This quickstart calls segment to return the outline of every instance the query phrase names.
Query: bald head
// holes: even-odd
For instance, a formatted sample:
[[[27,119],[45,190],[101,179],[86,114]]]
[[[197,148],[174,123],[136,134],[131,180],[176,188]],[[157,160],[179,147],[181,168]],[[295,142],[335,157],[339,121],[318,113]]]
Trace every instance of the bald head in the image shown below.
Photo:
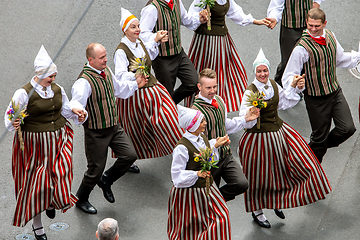
[[[96,237],[100,240],[117,240],[119,237],[118,230],[118,223],[115,219],[111,218],[107,218],[103,220],[98,224],[98,229],[96,232]]]
[[[86,49],[86,56],[89,62],[90,66],[100,71],[104,70],[106,68],[107,58],[107,54],[106,50],[101,44],[97,43],[92,43],[88,45]]]

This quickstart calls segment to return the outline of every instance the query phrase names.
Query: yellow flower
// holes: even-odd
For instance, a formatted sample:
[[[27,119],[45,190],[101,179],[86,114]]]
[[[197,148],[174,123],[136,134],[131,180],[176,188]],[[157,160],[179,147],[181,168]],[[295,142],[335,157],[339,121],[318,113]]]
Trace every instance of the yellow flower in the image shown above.
[[[135,61],[139,63],[140,61],[140,59],[139,58],[134,59],[137,60]]]
[[[139,66],[139,68],[144,69],[146,67],[142,66]]]
[[[212,164],[216,161],[212,160],[211,163]]]
[[[199,162],[199,157],[195,157],[194,160],[195,162]]]
[[[258,103],[257,101],[253,101],[252,105],[253,103],[253,107],[254,105],[255,107],[259,104]]]
[[[265,94],[266,93],[262,92],[262,95],[265,96]]]
[[[263,102],[264,106],[265,109],[267,106],[267,102]]]
[[[26,114],[24,113],[22,113],[22,118],[25,118],[26,116]]]

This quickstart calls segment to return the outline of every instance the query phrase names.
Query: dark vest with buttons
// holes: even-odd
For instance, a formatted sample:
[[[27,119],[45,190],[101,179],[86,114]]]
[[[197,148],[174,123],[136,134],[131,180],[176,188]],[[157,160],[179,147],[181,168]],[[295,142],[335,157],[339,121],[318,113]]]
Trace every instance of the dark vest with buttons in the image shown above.
[[[223,5],[219,5],[216,1],[215,4],[211,9],[210,7],[211,17],[211,30],[207,30],[207,23],[201,24],[197,29],[195,32],[199,34],[206,35],[220,36],[224,36],[228,33],[228,29],[225,23],[225,16],[228,11],[230,6],[229,1],[228,1]]]
[[[246,132],[253,133],[269,132],[273,132],[278,131],[281,127],[283,123],[283,121],[279,118],[277,109],[278,105],[279,99],[278,89],[275,81],[274,80],[270,80],[271,83],[274,90],[274,96],[270,99],[265,101],[268,103],[266,108],[261,109],[260,114],[260,129],[257,129],[257,128],[256,124],[253,128],[249,129],[246,129]],[[254,84],[250,84],[247,89],[253,91],[254,93],[259,92],[255,85]]]
[[[194,159],[194,153],[198,153],[200,152],[196,148],[187,138],[183,137],[178,141],[178,142],[176,146],[180,144],[184,145],[188,150],[189,158],[188,162],[187,163],[186,170],[192,170],[197,171],[201,170],[201,166],[200,162],[195,162]],[[205,178],[201,178],[199,177],[195,184],[190,187],[193,188],[199,188],[206,187],[206,180]],[[206,146],[210,148],[210,144],[207,137],[205,135],[201,134],[201,136],[204,140]],[[210,186],[211,186],[213,182],[213,178],[211,174],[210,175]]]
[[[62,103],[62,99],[61,88],[54,83],[51,83],[51,88],[54,92],[53,98],[45,99],[41,98],[39,94],[35,91],[29,100],[26,111],[28,115],[24,120],[24,124],[20,126],[22,130],[28,132],[40,132],[55,131],[59,129],[65,125],[66,120],[61,114]],[[33,86],[29,83],[22,88],[29,94]]]

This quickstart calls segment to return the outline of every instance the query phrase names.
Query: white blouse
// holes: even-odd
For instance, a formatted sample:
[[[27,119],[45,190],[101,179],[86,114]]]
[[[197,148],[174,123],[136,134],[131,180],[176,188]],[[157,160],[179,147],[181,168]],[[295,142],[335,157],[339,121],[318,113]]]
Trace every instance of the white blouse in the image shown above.
[[[69,101],[65,91],[64,90],[59,84],[56,85],[60,87],[62,96],[62,103],[61,114],[64,118],[68,119],[72,119],[75,121],[74,122],[78,120],[78,116],[72,112],[69,106]],[[42,86],[35,81],[35,76],[31,79],[30,83],[34,88],[41,98],[46,99],[53,98],[54,96],[54,92],[51,88],[51,86],[47,86],[46,91],[43,91],[43,86]],[[28,95],[25,89],[21,88],[20,87],[14,94],[12,98],[15,104],[19,104],[19,106],[27,106],[29,99]],[[8,131],[14,131],[15,129],[9,119],[9,114],[8,116],[7,111],[10,109],[11,103],[10,101],[5,113],[4,118],[5,125]]]
[[[184,145],[180,144],[173,150],[172,156],[173,158],[171,169],[171,175],[173,184],[177,188],[186,188],[190,187],[195,184],[198,179],[197,171],[191,170],[186,170],[187,163],[189,159],[188,149]],[[206,145],[203,139],[200,135],[198,136],[192,134],[186,131],[183,136],[187,139],[193,144],[196,149],[202,148],[206,148]],[[213,150],[214,156],[214,161],[218,161],[219,157],[218,156],[218,149],[214,147],[215,143],[216,143],[216,139],[211,139],[213,140],[209,140],[210,147],[215,149]]]

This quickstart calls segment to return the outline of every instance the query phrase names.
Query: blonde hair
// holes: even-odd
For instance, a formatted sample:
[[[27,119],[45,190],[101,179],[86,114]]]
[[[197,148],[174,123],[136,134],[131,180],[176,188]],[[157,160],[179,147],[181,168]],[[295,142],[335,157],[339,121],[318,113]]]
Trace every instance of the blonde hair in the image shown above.
[[[205,77],[213,79],[217,77],[216,74],[217,73],[213,70],[209,68],[207,68],[203,69],[201,72],[200,70],[199,77],[199,84],[201,84],[201,78]]]
[[[326,15],[324,11],[318,8],[313,8],[308,11],[306,19],[308,20],[310,18],[316,20],[320,19],[322,22],[323,24],[326,20]]]

